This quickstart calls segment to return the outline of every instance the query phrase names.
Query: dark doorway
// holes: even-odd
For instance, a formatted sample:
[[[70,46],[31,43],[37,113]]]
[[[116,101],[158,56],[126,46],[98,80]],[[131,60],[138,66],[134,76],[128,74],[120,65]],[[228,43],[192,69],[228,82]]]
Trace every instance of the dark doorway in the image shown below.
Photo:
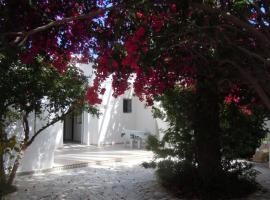
[[[73,113],[69,113],[65,118],[64,122],[64,126],[63,137],[64,143],[71,143],[69,142],[76,143],[81,143],[82,141],[82,113],[77,114]]]

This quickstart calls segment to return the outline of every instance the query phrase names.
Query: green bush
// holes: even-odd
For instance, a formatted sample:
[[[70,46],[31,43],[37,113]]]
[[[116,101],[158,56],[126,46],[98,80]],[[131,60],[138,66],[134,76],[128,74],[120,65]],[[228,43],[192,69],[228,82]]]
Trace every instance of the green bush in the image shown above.
[[[157,98],[160,100],[162,109],[157,108],[153,108],[154,116],[164,119],[168,122],[169,126],[167,130],[164,130],[164,138],[160,141],[154,136],[149,136],[147,143],[147,148],[155,153],[155,160],[149,163],[144,163],[143,167],[154,167],[159,181],[162,185],[173,190],[177,193],[182,195],[189,196],[206,197],[210,199],[227,198],[240,197],[250,193],[256,190],[258,186],[255,180],[256,173],[251,164],[237,160],[250,158],[254,153],[256,148],[259,146],[262,139],[267,134],[268,130],[265,126],[265,120],[266,116],[263,110],[256,106],[252,107],[252,114],[248,114],[241,112],[237,105],[233,103],[227,104],[223,102],[220,103],[221,112],[219,117],[220,123],[221,152],[222,156],[222,172],[218,178],[219,180],[213,181],[211,187],[205,190],[198,174],[198,164],[196,152],[196,143],[194,133],[194,113],[193,106],[195,102],[193,92],[188,90],[184,90],[178,88],[168,91],[164,96]]]
[[[205,196],[209,195],[209,200],[212,197],[217,198],[215,199],[221,198],[223,199],[241,197],[246,195],[255,191],[258,187],[257,183],[255,182],[256,172],[251,166],[250,164],[246,163],[238,162],[230,165],[230,170],[224,170],[223,174],[220,178],[222,182],[219,181],[215,183],[213,183],[210,191],[206,191],[202,190],[203,187],[202,182],[199,178],[198,174],[198,170],[196,166],[192,165],[188,162],[184,161],[175,161],[167,159],[159,162],[157,166],[156,174],[160,183],[165,187],[169,189],[173,192],[178,196],[192,197],[196,196],[197,197]]]
[[[1,197],[2,197],[10,193],[12,193],[16,191],[17,189],[15,186],[11,185],[4,184],[0,184],[0,195],[0,199],[3,199]]]

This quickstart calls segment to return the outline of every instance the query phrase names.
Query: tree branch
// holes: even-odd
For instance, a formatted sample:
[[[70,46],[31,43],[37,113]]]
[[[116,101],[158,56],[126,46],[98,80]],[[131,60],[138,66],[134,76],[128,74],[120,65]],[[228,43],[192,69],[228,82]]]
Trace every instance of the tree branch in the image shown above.
[[[26,114],[23,114],[23,126],[25,134],[24,143],[28,141],[29,139],[29,129],[30,131],[29,126],[28,117],[28,113],[24,113]]]
[[[64,119],[65,116],[71,112],[71,110],[68,111],[64,114],[59,117],[55,118],[55,119],[48,123],[37,131],[34,135],[26,144],[27,147],[31,145],[39,134],[44,130],[49,127],[53,125],[59,121],[63,119]]]
[[[255,28],[254,26],[247,22],[243,21],[235,16],[229,13],[227,13],[218,9],[213,8],[202,3],[198,4],[199,3],[193,3],[192,6],[196,8],[200,9],[211,14],[219,15],[221,16],[228,21],[238,26],[247,31],[251,34],[259,41],[260,41],[261,45],[268,48],[270,47],[270,42],[269,38],[265,36],[265,35]]]
[[[12,36],[12,35],[16,36],[15,40],[13,42],[14,45],[22,46],[30,36],[37,33],[42,32],[49,29],[50,28],[60,26],[68,23],[74,21],[76,21],[84,19],[89,19],[94,18],[107,11],[111,9],[112,8],[108,8],[104,9],[100,9],[96,11],[91,12],[86,14],[79,15],[77,16],[64,18],[60,20],[53,21],[49,23],[39,27],[33,29],[29,31],[12,32],[8,32],[3,34],[5,36]]]

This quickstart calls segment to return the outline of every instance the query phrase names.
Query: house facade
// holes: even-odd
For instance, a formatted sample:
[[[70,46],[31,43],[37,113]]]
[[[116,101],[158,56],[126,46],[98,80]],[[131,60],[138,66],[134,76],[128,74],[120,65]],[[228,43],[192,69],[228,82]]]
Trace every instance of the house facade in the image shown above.
[[[59,148],[63,147],[63,143],[76,143],[84,145],[94,145],[99,146],[120,144],[124,142],[124,138],[121,135],[125,129],[149,132],[154,135],[159,135],[159,130],[165,126],[163,122],[153,118],[152,113],[150,108],[146,107],[144,103],[134,96],[133,89],[129,90],[123,95],[117,98],[112,97],[111,79],[104,83],[106,91],[102,98],[102,104],[98,106],[101,113],[99,119],[84,111],[79,114],[69,114],[63,122],[59,122],[48,128],[41,133],[30,147],[26,151],[20,166],[19,171],[31,171],[52,168],[54,163],[54,152]],[[78,66],[88,78],[90,85],[93,80],[93,71],[91,65],[78,65]]]
[[[78,114],[71,114],[67,116],[65,120],[57,123],[43,131],[35,140],[33,144],[27,149],[22,160],[18,171],[22,172],[39,170],[52,168],[54,165],[54,154],[57,149],[62,148],[65,143],[75,143],[88,146],[91,145],[99,146],[120,144],[125,142],[125,139],[120,134],[127,130],[145,131],[162,138],[162,134],[161,130],[167,127],[166,123],[158,119],[153,118],[151,108],[148,107],[135,96],[132,89],[125,92],[126,93],[117,98],[112,97],[111,79],[109,79],[104,84],[106,91],[102,98],[102,104],[98,106],[101,113],[99,118],[92,116],[91,114],[84,111]],[[78,65],[79,68],[83,70],[84,74],[89,78],[89,84],[91,84],[93,80],[93,71],[90,65]],[[30,126],[30,132],[33,132],[34,126],[37,128],[42,126],[42,122],[37,122],[37,124],[31,123]],[[16,128],[21,127],[17,123]],[[266,124],[270,127],[269,122]],[[268,149],[267,154],[269,151],[269,144]],[[30,120],[32,123],[34,120]]]

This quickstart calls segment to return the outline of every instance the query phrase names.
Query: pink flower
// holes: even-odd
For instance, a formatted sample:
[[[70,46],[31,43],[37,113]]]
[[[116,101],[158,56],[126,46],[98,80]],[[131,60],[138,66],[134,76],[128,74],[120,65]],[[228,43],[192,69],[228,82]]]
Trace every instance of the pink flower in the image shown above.
[[[136,16],[139,20],[140,19],[144,16],[143,13],[139,12],[136,12]]]
[[[136,33],[136,36],[140,37],[144,36],[146,31],[145,30],[143,27],[141,27],[136,31],[135,35]]]
[[[176,4],[171,4],[171,8],[170,6],[172,12],[176,12],[177,11],[177,7]]]
[[[117,63],[114,59],[112,62],[112,67],[115,69],[119,68],[118,67],[118,61]]]

